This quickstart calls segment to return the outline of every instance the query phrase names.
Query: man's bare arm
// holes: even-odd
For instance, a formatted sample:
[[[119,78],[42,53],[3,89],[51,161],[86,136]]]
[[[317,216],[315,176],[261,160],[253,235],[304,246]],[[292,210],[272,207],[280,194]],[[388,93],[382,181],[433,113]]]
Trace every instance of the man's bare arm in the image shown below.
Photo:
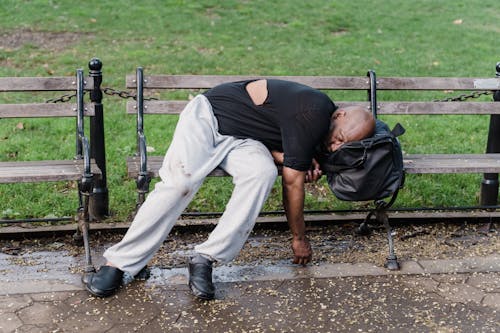
[[[322,175],[322,171],[318,162],[314,159],[313,158],[310,170],[307,171],[305,175],[305,182],[307,183],[311,182],[315,182],[320,179]],[[279,165],[282,165],[284,161],[284,154],[283,152],[275,151],[271,151],[271,153],[273,157],[275,163]]]
[[[283,202],[289,226],[292,233],[292,249],[294,253],[294,258],[293,263],[306,265],[312,259],[312,249],[306,236],[304,216],[303,214],[305,193],[304,192],[305,172],[292,169],[287,167],[283,167],[282,177],[283,195]]]

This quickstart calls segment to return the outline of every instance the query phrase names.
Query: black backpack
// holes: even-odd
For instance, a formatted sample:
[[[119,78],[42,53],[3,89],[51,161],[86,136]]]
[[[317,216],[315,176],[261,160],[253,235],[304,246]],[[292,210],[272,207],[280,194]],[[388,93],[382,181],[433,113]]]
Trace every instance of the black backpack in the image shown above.
[[[404,128],[398,123],[391,132],[385,123],[377,119],[375,132],[373,136],[365,139],[344,144],[335,151],[323,156],[321,163],[322,170],[326,173],[329,186],[336,197],[341,200],[352,201],[379,200],[395,194],[403,186],[404,180],[403,160],[401,147],[397,137],[405,132]]]

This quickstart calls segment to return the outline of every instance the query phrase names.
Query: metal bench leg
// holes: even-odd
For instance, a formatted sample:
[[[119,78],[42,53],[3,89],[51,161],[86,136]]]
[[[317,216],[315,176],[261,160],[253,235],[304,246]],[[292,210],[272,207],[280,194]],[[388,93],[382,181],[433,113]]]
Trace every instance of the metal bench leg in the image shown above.
[[[78,211],[78,232],[82,235],[85,254],[85,260],[84,273],[82,279],[82,281],[86,282],[88,274],[96,271],[92,263],[91,251],[89,241],[89,220],[90,222],[89,205],[90,194],[93,183],[91,179],[92,178],[84,177],[83,181],[79,184],[80,189],[81,205]]]
[[[140,174],[136,180],[138,196],[137,203],[137,210],[144,203],[146,195],[149,191],[150,181],[151,183],[151,177],[147,174]]]
[[[387,233],[388,244],[389,248],[389,255],[386,259],[386,263],[384,265],[387,269],[392,270],[399,270],[400,266],[397,260],[397,256],[395,255],[392,229],[389,222],[388,216],[385,210],[378,210],[377,213],[376,220],[383,223]]]
[[[84,201],[86,201],[86,204],[84,204],[84,207],[80,208],[78,220],[79,228],[82,234],[85,253],[85,257],[84,276],[91,272],[95,272],[95,269],[92,263],[92,261],[89,240],[89,221],[88,206],[89,196],[85,195]]]
[[[356,231],[356,234],[363,236],[366,236],[370,234],[371,232],[371,230],[368,224],[374,213],[374,211],[370,211],[363,222],[360,224]]]
[[[73,235],[73,240],[75,244],[79,246],[83,244],[83,238],[80,226],[80,222],[81,218],[80,217],[81,211],[83,208],[83,196],[79,188],[78,198],[79,196],[79,205],[77,211],[77,228],[74,234]],[[80,183],[78,183],[78,187],[80,188]]]

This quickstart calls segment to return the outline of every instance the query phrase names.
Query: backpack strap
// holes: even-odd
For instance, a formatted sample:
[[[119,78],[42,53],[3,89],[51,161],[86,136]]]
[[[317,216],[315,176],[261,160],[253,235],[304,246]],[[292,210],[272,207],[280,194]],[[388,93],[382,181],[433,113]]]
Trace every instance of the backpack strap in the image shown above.
[[[400,123],[397,123],[391,131],[392,134],[396,137],[398,137],[404,134],[406,130],[405,129]]]

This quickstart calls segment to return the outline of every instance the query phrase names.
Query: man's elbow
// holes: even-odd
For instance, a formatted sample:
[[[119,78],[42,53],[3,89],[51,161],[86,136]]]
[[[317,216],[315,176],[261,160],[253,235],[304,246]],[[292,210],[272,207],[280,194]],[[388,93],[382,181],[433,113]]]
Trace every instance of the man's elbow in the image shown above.
[[[305,179],[305,172],[296,170],[289,168],[285,167],[283,168],[282,183],[284,188],[288,190],[291,190],[303,188]]]

